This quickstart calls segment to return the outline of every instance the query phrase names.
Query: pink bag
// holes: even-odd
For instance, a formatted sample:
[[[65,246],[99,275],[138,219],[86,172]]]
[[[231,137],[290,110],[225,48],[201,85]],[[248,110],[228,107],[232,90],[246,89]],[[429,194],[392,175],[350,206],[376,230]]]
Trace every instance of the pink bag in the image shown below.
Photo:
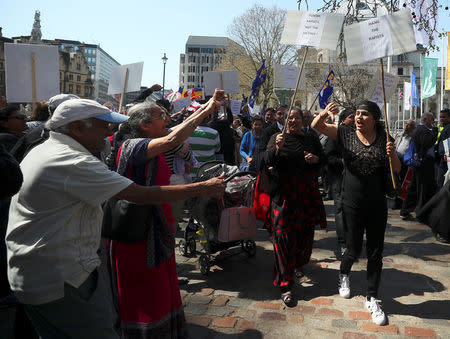
[[[253,209],[245,206],[238,207],[227,208],[222,211],[221,218],[218,235],[218,240],[221,242],[227,242],[239,240],[249,239],[255,236],[257,231],[256,222],[256,218],[254,214]]]

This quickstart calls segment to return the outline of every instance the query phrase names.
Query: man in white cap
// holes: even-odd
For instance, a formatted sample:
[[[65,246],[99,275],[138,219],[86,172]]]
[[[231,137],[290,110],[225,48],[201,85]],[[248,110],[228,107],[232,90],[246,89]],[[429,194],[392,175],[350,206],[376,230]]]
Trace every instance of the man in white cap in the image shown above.
[[[112,111],[94,101],[85,99],[67,100],[59,105],[46,125],[51,130],[49,139],[31,150],[21,163],[24,180],[21,190],[12,199],[6,238],[8,254],[8,277],[11,288],[26,310],[40,337],[45,338],[71,337],[76,338],[119,338],[113,328],[113,314],[105,292],[107,287],[103,275],[98,274],[99,258],[97,252],[100,243],[102,216],[101,203],[114,196],[141,204],[157,204],[204,194],[219,196],[223,193],[225,186],[222,179],[216,178],[205,182],[181,186],[151,187],[138,186],[128,179],[110,170],[92,154],[101,151],[105,144],[104,140],[109,131],[107,123],[121,123],[129,118]]]
[[[18,162],[21,162],[27,153],[33,148],[48,139],[49,135],[49,131],[45,128],[45,124],[35,128],[30,132],[24,135],[19,139],[11,150],[11,154],[15,157]],[[79,99],[79,97],[73,94],[59,94],[52,97],[47,101],[48,105],[49,117],[51,117],[53,113],[59,105],[65,101],[73,99]]]

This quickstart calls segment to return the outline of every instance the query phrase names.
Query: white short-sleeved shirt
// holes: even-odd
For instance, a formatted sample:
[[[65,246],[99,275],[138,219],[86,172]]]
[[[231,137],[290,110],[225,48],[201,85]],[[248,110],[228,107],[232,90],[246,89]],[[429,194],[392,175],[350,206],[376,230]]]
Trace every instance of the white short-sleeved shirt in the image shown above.
[[[24,180],[21,190],[12,198],[6,237],[8,260],[8,277],[12,290],[21,302],[27,304],[42,304],[64,297],[64,282],[78,288],[100,263],[97,253],[100,244],[102,215],[101,203],[113,196],[130,185],[132,181],[110,170],[84,147],[72,138],[63,134],[50,132],[50,138],[33,149],[24,159],[21,164]]]

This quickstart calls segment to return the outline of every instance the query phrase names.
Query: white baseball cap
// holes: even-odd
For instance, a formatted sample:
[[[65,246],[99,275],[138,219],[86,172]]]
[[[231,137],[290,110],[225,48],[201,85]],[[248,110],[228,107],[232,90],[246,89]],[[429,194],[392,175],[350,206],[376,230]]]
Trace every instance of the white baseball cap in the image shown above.
[[[80,99],[79,97],[73,94],[59,94],[49,98],[48,102],[48,106],[50,114],[52,114],[59,105],[65,101],[73,99]]]
[[[85,99],[73,99],[71,100],[66,100],[57,107],[47,124],[50,129],[54,129],[65,125],[71,122],[90,118],[94,118],[106,121],[112,123],[121,123],[127,121],[130,117],[111,111],[106,107],[93,100]]]

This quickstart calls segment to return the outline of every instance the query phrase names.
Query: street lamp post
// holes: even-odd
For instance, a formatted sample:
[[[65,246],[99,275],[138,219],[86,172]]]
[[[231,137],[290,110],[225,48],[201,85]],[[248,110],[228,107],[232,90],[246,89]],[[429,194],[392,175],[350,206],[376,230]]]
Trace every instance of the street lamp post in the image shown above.
[[[163,58],[162,56],[163,66],[163,79],[162,94],[162,98],[164,98],[165,79],[165,71],[166,63],[168,59],[166,56],[166,54],[165,52]]]

